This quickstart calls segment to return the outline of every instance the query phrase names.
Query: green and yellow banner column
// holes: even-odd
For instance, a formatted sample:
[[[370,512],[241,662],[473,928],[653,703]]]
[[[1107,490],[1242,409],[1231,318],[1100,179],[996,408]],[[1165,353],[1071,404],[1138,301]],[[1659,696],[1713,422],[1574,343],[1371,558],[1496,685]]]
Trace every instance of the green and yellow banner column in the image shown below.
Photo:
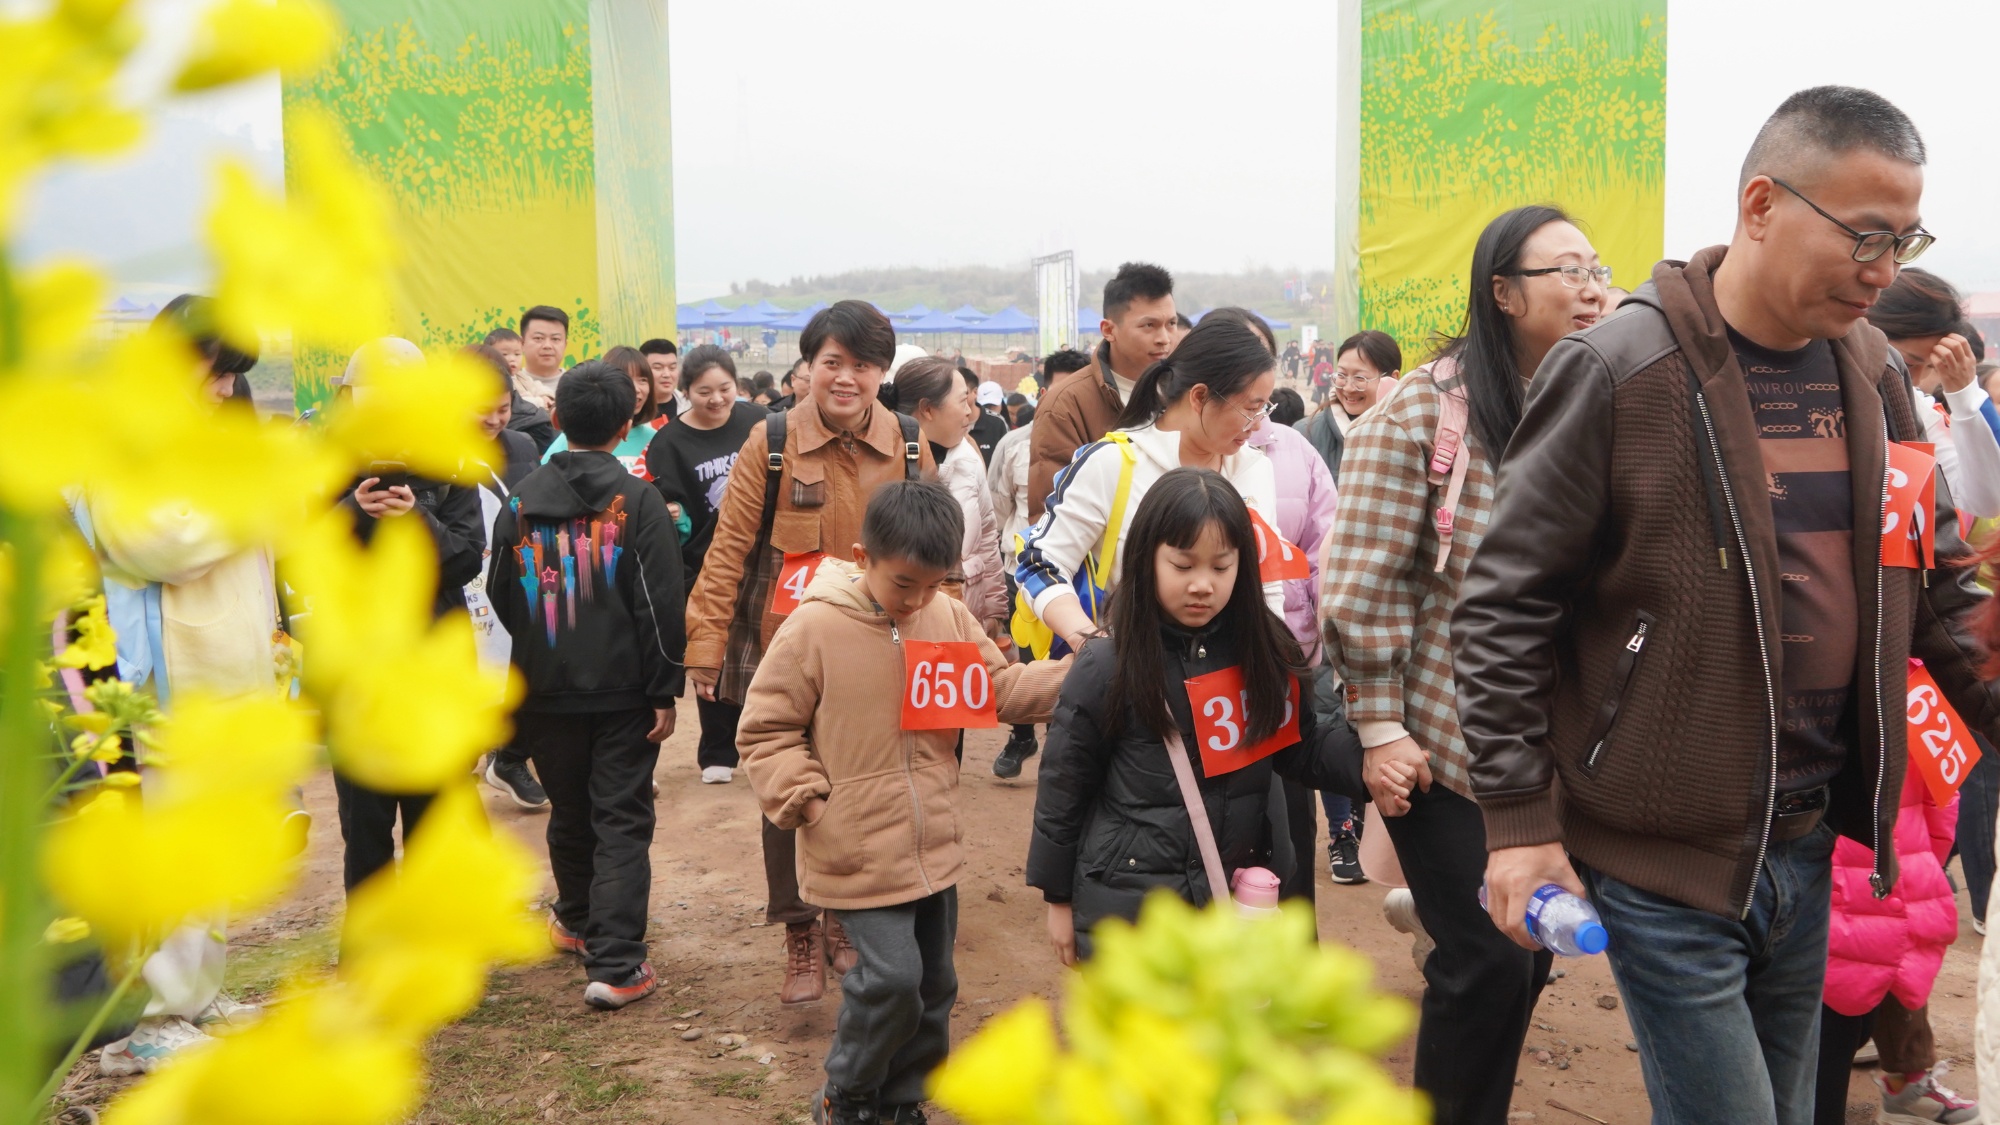
[[[1506,210],[1535,202],[1557,205],[1575,217],[1624,288],[1642,284],[1663,252],[1666,0],[1595,0],[1587,4],[1540,0],[1345,0],[1338,141],[1346,151],[1341,162],[1341,272],[1348,284],[1337,330],[1380,329],[1399,340],[1411,366],[1429,356],[1432,335],[1458,332],[1464,321],[1472,248],[1485,223]]]
[[[615,344],[674,334],[670,112],[665,0],[335,0],[347,36],[332,63],[309,80],[285,85],[287,115],[301,105],[318,106],[342,124],[355,157],[386,187],[396,207],[402,259],[397,308],[400,331],[422,346],[457,346],[475,342],[493,327],[514,327],[525,307],[548,303],[572,317],[567,362],[573,363]],[[348,357],[304,349],[295,358],[295,396],[301,409],[322,401]]]

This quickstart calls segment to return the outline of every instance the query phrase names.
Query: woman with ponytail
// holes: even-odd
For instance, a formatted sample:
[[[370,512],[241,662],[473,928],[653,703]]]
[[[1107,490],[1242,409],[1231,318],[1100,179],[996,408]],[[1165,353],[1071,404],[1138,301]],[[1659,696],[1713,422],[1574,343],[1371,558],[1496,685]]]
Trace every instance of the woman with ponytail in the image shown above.
[[[1276,384],[1276,359],[1259,336],[1239,321],[1220,318],[1193,328],[1167,358],[1154,363],[1138,379],[1113,432],[1079,450],[1058,477],[1041,519],[1026,532],[1017,563],[1018,583],[1031,609],[1067,651],[1075,651],[1106,622],[1105,604],[1125,564],[1123,545],[1130,522],[1149,488],[1165,474],[1182,466],[1218,471],[1242,495],[1250,510],[1271,528],[1278,522],[1277,491],[1270,461],[1246,443],[1269,413]],[[1273,613],[1283,614],[1282,584],[1275,580],[1261,583],[1265,603]]]
[[[915,418],[937,466],[939,483],[945,484],[959,504],[964,518],[959,567],[948,574],[945,588],[967,606],[991,636],[1001,636],[1008,611],[999,523],[987,485],[985,460],[970,435],[976,412],[968,389],[954,362],[942,357],[923,356],[905,362],[895,370],[893,380],[882,384],[877,397],[892,409]]]
[[[1393,926],[1415,935],[1426,983],[1415,1055],[1414,1083],[1432,1097],[1439,1125],[1503,1125],[1508,1118],[1516,1068],[1535,1003],[1549,972],[1549,953],[1525,951],[1498,930],[1478,901],[1488,855],[1484,822],[1470,791],[1469,758],[1457,721],[1450,624],[1469,560],[1480,545],[1494,497],[1495,470],[1521,418],[1526,389],[1546,353],[1564,336],[1594,324],[1605,311],[1610,274],[1583,233],[1555,207],[1527,206],[1504,213],[1486,226],[1473,250],[1465,329],[1347,430],[1339,485],[1343,496],[1324,558],[1320,613],[1328,656],[1347,687],[1348,713],[1368,750],[1364,765],[1378,783],[1387,764],[1420,766],[1419,786],[1403,800],[1372,785],[1380,825],[1392,841],[1409,885],[1383,904]]]

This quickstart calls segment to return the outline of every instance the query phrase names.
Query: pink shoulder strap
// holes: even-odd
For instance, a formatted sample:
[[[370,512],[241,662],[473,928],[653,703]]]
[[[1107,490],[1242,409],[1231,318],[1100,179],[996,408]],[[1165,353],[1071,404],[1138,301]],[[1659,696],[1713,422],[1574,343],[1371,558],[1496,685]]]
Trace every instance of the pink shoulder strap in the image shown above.
[[[1187,752],[1178,731],[1172,731],[1164,740],[1193,830],[1213,899],[1228,902],[1231,897],[1228,879],[1219,855],[1219,850]]]
[[[1428,475],[1432,486],[1445,485],[1444,500],[1434,516],[1440,542],[1433,573],[1443,573],[1449,560],[1455,526],[1456,509],[1461,498],[1470,458],[1462,455],[1469,422],[1469,409],[1463,386],[1455,384],[1448,389],[1441,385],[1455,375],[1455,363],[1447,357],[1433,364],[1431,371],[1433,385],[1437,390],[1440,413]]]

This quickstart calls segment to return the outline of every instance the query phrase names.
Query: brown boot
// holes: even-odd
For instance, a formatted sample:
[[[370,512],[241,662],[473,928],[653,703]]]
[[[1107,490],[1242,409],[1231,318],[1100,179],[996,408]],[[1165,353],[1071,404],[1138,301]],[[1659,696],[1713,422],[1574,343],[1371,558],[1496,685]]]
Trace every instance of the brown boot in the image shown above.
[[[780,998],[782,1004],[792,1005],[816,1002],[824,996],[826,987],[824,937],[820,921],[808,923],[787,924],[785,939],[787,967]]]
[[[858,952],[846,935],[845,931],[834,914],[826,913],[824,919],[826,953],[828,962],[837,977],[843,977],[858,964]]]

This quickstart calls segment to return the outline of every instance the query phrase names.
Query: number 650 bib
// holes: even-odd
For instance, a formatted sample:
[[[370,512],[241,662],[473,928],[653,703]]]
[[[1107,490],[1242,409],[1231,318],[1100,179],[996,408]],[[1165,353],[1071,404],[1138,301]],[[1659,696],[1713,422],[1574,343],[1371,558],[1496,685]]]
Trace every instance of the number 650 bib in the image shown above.
[[[1299,706],[1299,686],[1296,677],[1290,680],[1283,720],[1272,734],[1255,744],[1245,747],[1244,739],[1247,722],[1247,694],[1241,667],[1231,667],[1185,680],[1189,702],[1193,715],[1195,736],[1201,756],[1204,776],[1213,777],[1240,769],[1300,741]]]
[[[959,641],[937,642],[905,639],[902,643],[905,652],[906,674],[902,711],[903,730],[990,728],[998,725],[991,680],[976,643]]]

